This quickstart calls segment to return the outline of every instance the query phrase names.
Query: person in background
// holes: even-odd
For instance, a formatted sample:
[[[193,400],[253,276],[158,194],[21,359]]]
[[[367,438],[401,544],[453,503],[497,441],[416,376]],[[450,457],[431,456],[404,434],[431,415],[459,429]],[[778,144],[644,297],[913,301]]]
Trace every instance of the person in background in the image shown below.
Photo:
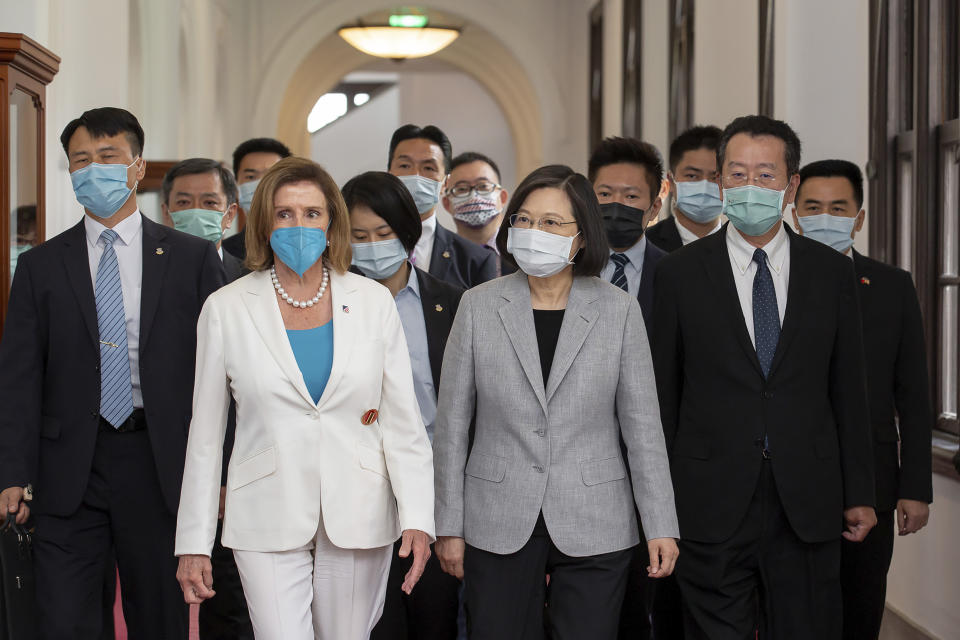
[[[647,235],[649,240],[668,253],[719,230],[722,204],[717,177],[716,150],[722,131],[714,126],[695,126],[682,133],[671,143],[669,156],[670,170],[667,175],[672,204],[672,216],[661,221],[649,229]]]
[[[654,378],[642,316],[636,299],[596,277],[609,255],[599,208],[589,180],[567,167],[553,164],[536,170],[520,184],[506,211],[510,226],[501,228],[497,243],[522,270],[464,293],[444,357],[434,445],[438,540],[435,550],[445,571],[464,579],[471,640],[538,638],[543,632],[544,604],[549,605],[551,637],[590,640],[615,638],[633,548],[640,540],[633,504],[643,515],[649,561],[648,576],[669,576],[676,560],[678,531],[662,429],[659,424]],[[550,574],[550,590],[547,596],[545,574]],[[621,439],[626,442],[626,461],[621,450]]]
[[[852,258],[861,313],[873,448],[878,524],[860,544],[842,540],[843,637],[847,640],[878,639],[885,606],[886,579],[893,553],[895,529],[901,536],[916,533],[927,524],[933,495],[930,448],[933,421],[922,318],[914,284],[909,272],[868,258],[853,249],[853,240],[865,221],[863,175],[856,165],[846,160],[822,160],[801,168],[792,221],[800,234],[819,241]]]
[[[397,129],[391,137],[388,159],[388,172],[399,177],[411,194],[421,218],[423,231],[412,256],[413,263],[419,268],[452,285],[466,289],[496,277],[498,260],[496,255],[470,241],[460,237],[437,223],[437,212],[444,182],[451,166],[452,148],[449,139],[439,128],[431,125],[422,128],[411,123]]]
[[[233,223],[237,209],[237,187],[231,172],[220,163],[212,159],[192,158],[180,162],[170,168],[161,183],[161,210],[164,223],[186,233],[209,240],[216,245],[224,266],[227,284],[248,273],[239,258],[221,250],[222,233]],[[218,578],[218,596],[205,603],[199,610],[199,630],[203,640],[253,640],[253,633],[238,571],[231,551],[221,544],[222,527],[219,522],[211,558],[212,567]],[[234,443],[235,425],[235,408],[231,402],[224,446],[224,462],[221,483],[219,513],[222,518],[226,488],[226,471]]]
[[[861,542],[876,522],[872,457],[865,388],[862,338],[852,264],[836,252],[790,231],[782,221],[783,209],[792,201],[799,183],[800,141],[787,123],[762,116],[743,116],[732,121],[723,132],[717,151],[725,213],[731,222],[724,229],[662,259],[657,272],[652,347],[660,405],[680,519],[682,560],[676,573],[683,597],[686,639],[737,640],[755,637],[788,639],[839,639],[841,634],[840,537]]]
[[[121,108],[104,107],[87,111],[67,125],[60,136],[76,197],[85,212],[79,224],[19,256],[0,346],[0,484],[0,508],[25,520],[32,506],[36,529],[33,548],[40,639],[101,638],[105,608],[104,580],[114,580],[111,553],[119,566],[125,620],[131,637],[164,640],[188,638],[188,612],[175,581],[174,536],[193,386],[197,320],[206,297],[224,284],[224,271],[213,244],[152,222],[140,214],[135,188],[145,175],[144,132],[134,115]]]
[[[442,201],[445,209],[451,213],[457,228],[458,235],[497,253],[497,276],[513,272],[509,266],[506,273],[496,245],[496,237],[503,219],[503,212],[510,195],[500,184],[501,178],[499,169],[495,162],[487,156],[476,152],[463,152],[452,160],[446,190]]]
[[[236,234],[223,240],[223,249],[244,261],[246,254],[245,243],[245,233],[246,219],[259,181],[269,168],[284,158],[292,156],[290,150],[281,142],[272,138],[253,138],[242,143],[233,151],[233,172],[239,189],[236,228]]]
[[[395,299],[411,360],[416,398],[428,437],[433,440],[441,365],[445,346],[463,290],[448,284],[411,265],[408,257],[413,251],[421,232],[420,218],[411,196],[399,179],[385,172],[368,172],[352,178],[341,190],[350,213],[351,235],[354,268],[387,287]],[[431,556],[415,591],[408,595],[401,590],[404,577],[411,567],[412,558],[395,557],[390,569],[383,615],[371,635],[372,640],[383,640],[415,638],[421,640],[450,640],[456,636],[459,580],[443,572],[436,558]],[[394,544],[395,553],[400,551],[400,540]]]
[[[230,397],[238,403],[236,438],[228,469],[222,543],[233,550],[257,639],[366,639],[382,611],[393,542],[402,534],[401,557],[415,557],[402,587],[409,594],[424,570],[433,534],[432,460],[429,443],[416,403],[410,361],[397,308],[386,287],[348,271],[351,255],[349,214],[334,180],[318,165],[303,158],[287,158],[272,166],[259,185],[250,211],[248,261],[254,272],[212,294],[198,321],[197,377],[176,536],[177,574],[186,602],[197,605],[215,595],[210,556],[216,534],[223,445]]]

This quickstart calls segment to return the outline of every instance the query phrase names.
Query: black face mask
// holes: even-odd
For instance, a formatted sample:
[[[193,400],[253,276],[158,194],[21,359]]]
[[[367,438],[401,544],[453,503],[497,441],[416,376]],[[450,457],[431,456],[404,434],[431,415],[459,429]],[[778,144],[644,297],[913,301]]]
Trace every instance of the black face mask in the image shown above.
[[[628,248],[633,246],[642,236],[644,232],[643,218],[647,211],[615,202],[600,204],[603,224],[606,232],[610,248]]]

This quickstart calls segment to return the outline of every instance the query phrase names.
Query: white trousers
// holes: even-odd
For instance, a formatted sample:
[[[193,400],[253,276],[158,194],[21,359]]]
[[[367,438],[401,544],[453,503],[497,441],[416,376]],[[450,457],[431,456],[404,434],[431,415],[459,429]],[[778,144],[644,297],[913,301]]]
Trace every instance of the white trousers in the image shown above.
[[[334,546],[327,536],[321,517],[315,539],[300,549],[278,552],[234,551],[256,640],[367,640],[374,626],[382,614],[393,546],[370,549],[345,549]]]

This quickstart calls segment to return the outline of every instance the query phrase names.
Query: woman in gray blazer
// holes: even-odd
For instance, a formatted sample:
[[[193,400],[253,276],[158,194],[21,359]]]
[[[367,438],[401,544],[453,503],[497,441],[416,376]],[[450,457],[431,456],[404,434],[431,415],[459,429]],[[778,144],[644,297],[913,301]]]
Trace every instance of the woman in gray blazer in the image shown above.
[[[443,363],[434,442],[437,539],[435,549],[444,571],[464,578],[471,640],[542,638],[544,605],[548,605],[553,638],[615,639],[632,548],[640,542],[634,500],[642,518],[650,559],[649,576],[664,577],[671,573],[677,557],[678,528],[649,347],[640,308],[634,298],[597,277],[609,256],[598,204],[589,181],[566,166],[553,165],[537,169],[520,184],[509,205],[497,240],[502,254],[517,264],[518,272],[466,291],[449,337]]]

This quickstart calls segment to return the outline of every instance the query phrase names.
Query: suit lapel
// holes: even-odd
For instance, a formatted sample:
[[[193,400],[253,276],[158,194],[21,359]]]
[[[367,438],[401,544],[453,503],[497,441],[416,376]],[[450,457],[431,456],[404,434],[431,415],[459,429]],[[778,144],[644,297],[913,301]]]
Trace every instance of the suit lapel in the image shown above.
[[[443,355],[443,340],[449,333],[450,323],[447,319],[449,312],[441,304],[436,294],[423,276],[422,271],[416,271],[428,343],[428,355],[435,389],[439,390],[439,376],[441,368]]]
[[[451,238],[452,234],[440,225],[438,220],[436,226],[430,260],[430,265],[429,274],[441,280],[447,281],[447,275],[451,267],[451,247],[452,243]]]
[[[268,271],[261,271],[255,273],[248,281],[247,288],[242,297],[244,304],[259,335],[281,370],[305,401],[313,408],[314,403],[305,383],[289,342]],[[334,365],[336,365],[338,326],[334,324]],[[328,381],[327,390],[331,386]],[[333,377],[331,372],[331,383]]]
[[[557,344],[546,392],[546,401],[549,403],[580,350],[586,338],[592,329],[599,315],[598,310],[591,304],[598,298],[597,289],[599,281],[594,278],[575,277],[569,296]]]
[[[163,278],[169,260],[174,259],[170,254],[170,246],[166,239],[166,231],[162,226],[152,222],[144,216],[142,220],[142,270],[141,287],[140,352],[142,353],[147,344],[155,315],[158,307]]]
[[[506,331],[523,369],[546,415],[547,409],[544,382],[542,378],[535,326],[534,324],[529,289],[525,274],[518,272],[505,278],[502,294],[507,301],[498,311]]]
[[[705,270],[715,292],[720,300],[738,342],[757,373],[762,377],[763,373],[753,344],[750,338],[733,275],[732,267],[726,243],[726,234],[729,230],[729,223],[723,229],[700,241],[706,243],[708,250],[703,257]]]
[[[68,279],[78,303],[83,318],[93,343],[97,344],[99,340],[99,332],[93,283],[91,277],[84,221],[77,224],[64,237],[64,249],[63,260]]]
[[[651,324],[651,320],[653,301],[653,283],[657,261],[654,254],[656,253],[654,244],[648,241],[644,256],[641,274],[641,279],[638,294],[638,300],[645,323],[648,328]]]
[[[784,224],[788,237],[790,256],[790,270],[788,286],[787,302],[782,329],[770,371],[772,377],[793,339],[799,331],[801,317],[808,307],[807,298],[810,292],[810,282],[811,278],[808,272],[808,254],[802,244],[788,226]]]
[[[351,282],[352,278],[345,274],[339,274],[331,268],[330,272],[330,291],[332,307],[333,335],[334,346],[332,367],[328,381],[316,406],[323,406],[335,392],[336,388],[350,365],[354,345],[357,338],[356,323],[361,314],[370,312],[360,307],[355,298],[356,289]],[[350,314],[351,304],[357,312]],[[306,391],[306,387],[303,383],[303,390]]]

